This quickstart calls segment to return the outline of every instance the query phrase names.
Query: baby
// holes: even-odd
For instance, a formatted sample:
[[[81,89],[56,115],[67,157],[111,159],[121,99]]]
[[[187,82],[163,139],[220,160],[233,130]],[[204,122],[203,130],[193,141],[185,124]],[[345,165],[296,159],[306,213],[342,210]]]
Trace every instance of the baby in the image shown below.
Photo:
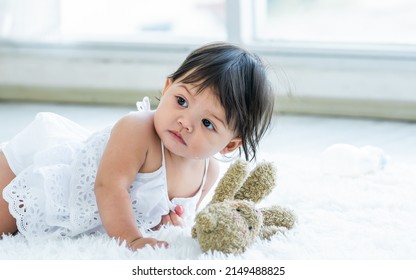
[[[166,246],[166,241],[145,237],[144,233],[166,223],[181,225],[186,220],[193,217],[199,204],[218,178],[219,166],[214,156],[218,154],[227,155],[236,151],[247,160],[255,159],[259,142],[269,126],[273,112],[274,98],[264,65],[259,57],[237,46],[226,43],[213,43],[199,48],[192,52],[174,73],[167,77],[159,104],[155,110],[150,110],[149,101],[145,98],[139,111],[124,116],[115,125],[91,134],[75,123],[58,115],[50,113],[39,113],[33,122],[3,146],[0,152],[0,234],[12,234],[19,232],[29,239],[44,236],[73,236],[102,231],[126,244],[133,250],[147,246]]]

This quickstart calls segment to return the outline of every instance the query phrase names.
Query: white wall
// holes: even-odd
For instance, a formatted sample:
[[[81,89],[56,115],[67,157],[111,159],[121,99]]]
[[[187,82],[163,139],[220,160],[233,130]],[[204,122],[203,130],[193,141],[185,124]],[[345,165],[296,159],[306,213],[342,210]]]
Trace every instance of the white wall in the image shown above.
[[[270,63],[275,74],[270,75],[278,86],[280,100],[278,107],[283,112],[351,115],[403,119],[416,119],[416,58],[407,53],[375,51],[346,52],[303,50],[292,48],[274,48],[252,47]],[[31,88],[38,88],[32,93],[39,96],[39,89],[51,88],[84,90],[86,95],[92,89],[95,95],[101,90],[112,96],[116,93],[131,92],[147,93],[160,91],[167,75],[174,71],[179,64],[194,46],[184,46],[178,45],[155,47],[150,45],[145,47],[120,46],[116,48],[99,46],[70,46],[63,48],[49,48],[5,46],[0,47],[0,99],[31,99]],[[95,96],[93,100],[100,102],[100,96]],[[289,90],[292,94],[291,99],[286,95]],[[69,100],[82,101],[73,96]],[[53,98],[47,94],[46,99]],[[129,98],[123,100],[130,102]]]

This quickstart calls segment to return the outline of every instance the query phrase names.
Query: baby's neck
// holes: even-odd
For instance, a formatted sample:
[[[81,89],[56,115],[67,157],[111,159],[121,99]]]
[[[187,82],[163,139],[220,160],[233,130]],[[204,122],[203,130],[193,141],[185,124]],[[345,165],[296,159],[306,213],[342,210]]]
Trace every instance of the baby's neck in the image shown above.
[[[171,152],[171,151],[165,148],[165,160],[166,160],[175,165],[183,166],[183,167],[196,165],[206,161],[206,159],[198,158],[189,158],[183,157]]]

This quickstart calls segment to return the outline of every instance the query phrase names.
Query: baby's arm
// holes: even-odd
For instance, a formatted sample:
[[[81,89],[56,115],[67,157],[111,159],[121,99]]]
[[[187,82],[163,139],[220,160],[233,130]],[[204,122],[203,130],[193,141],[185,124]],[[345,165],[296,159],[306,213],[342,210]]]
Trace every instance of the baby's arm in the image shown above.
[[[120,120],[114,127],[99,166],[96,178],[95,187],[95,191],[98,208],[103,225],[106,231],[109,236],[119,238],[120,242],[125,241],[130,248],[135,249],[141,248],[148,244],[152,246],[159,245],[167,245],[166,242],[157,240],[152,238],[144,238],[137,226],[131,204],[131,200],[128,191],[129,187],[146,159],[147,147],[146,139],[152,137],[143,137],[149,128],[149,121],[144,121],[133,115],[128,115]]]

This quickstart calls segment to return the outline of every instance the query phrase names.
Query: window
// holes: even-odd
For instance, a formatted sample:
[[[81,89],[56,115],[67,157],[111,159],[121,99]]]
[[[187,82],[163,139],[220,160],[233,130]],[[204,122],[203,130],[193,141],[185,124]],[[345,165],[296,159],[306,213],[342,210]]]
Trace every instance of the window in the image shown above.
[[[9,1],[0,1],[0,38],[16,41],[49,42],[55,43],[66,42],[154,42],[162,43],[171,41],[184,42],[189,42],[193,40],[225,40],[225,0],[154,0],[150,1],[130,0],[17,0]]]
[[[0,99],[37,99],[95,102],[134,102],[138,94],[159,91],[167,74],[172,72],[192,48],[207,42],[222,40],[237,43],[258,53],[269,62],[274,73],[285,72],[272,77],[277,85],[284,86],[279,97],[280,111],[303,112],[403,118],[416,120],[416,85],[414,77],[416,70],[416,2],[411,0],[188,0],[0,0]],[[289,98],[285,94],[286,77],[294,98]],[[73,88],[77,88],[79,94],[74,94]]]
[[[416,2],[412,0],[281,0],[154,0],[150,1],[140,0],[0,0],[0,40],[19,42],[55,43],[80,42],[97,42],[112,43],[116,42],[147,43],[175,43],[184,44],[204,41],[229,40],[247,44],[258,43],[280,43],[284,42],[307,43],[372,44],[392,44],[409,45],[416,44]]]
[[[337,43],[360,44],[416,44],[416,2],[412,0],[339,0],[335,1],[327,0],[265,0],[257,2],[256,35],[258,40],[273,42]]]

